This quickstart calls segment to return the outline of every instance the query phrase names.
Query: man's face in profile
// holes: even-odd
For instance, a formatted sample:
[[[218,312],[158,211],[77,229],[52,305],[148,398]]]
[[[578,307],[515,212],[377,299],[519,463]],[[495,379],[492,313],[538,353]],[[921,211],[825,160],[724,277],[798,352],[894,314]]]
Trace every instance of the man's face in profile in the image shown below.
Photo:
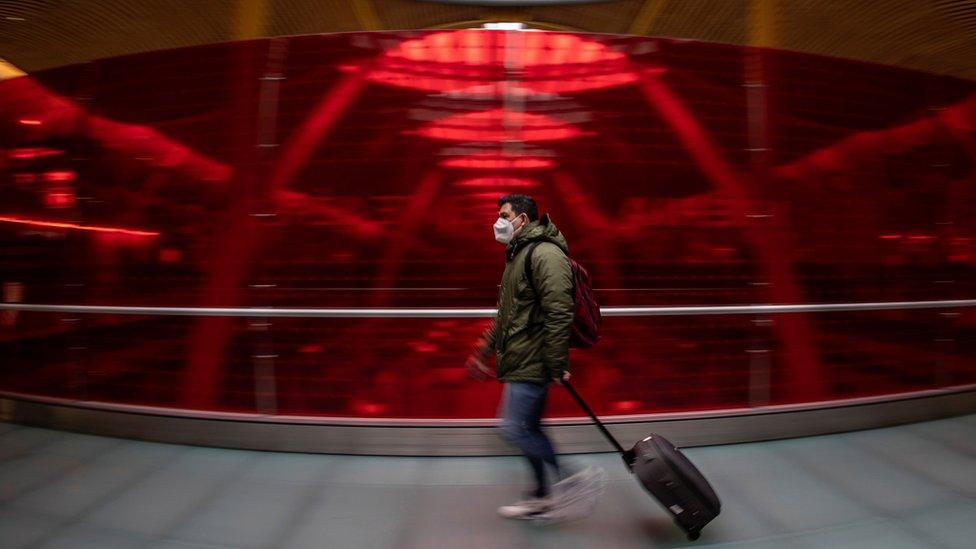
[[[516,220],[519,216],[513,211],[510,203],[506,203],[501,206],[498,214],[500,218],[505,219],[515,224]],[[518,225],[514,227],[517,231],[522,225]]]

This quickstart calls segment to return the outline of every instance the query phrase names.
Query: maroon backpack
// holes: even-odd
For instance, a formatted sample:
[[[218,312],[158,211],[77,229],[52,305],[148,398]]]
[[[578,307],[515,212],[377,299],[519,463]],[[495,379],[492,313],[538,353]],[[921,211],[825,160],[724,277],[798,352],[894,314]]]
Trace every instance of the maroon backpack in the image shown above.
[[[572,269],[574,292],[574,316],[571,328],[570,347],[581,348],[587,348],[593,346],[599,338],[602,320],[600,309],[595,297],[590,277],[587,271],[572,258],[568,258]],[[525,262],[525,274],[531,286],[535,291],[535,286],[532,274],[532,265],[531,260],[533,251],[539,242],[532,244],[527,251]]]

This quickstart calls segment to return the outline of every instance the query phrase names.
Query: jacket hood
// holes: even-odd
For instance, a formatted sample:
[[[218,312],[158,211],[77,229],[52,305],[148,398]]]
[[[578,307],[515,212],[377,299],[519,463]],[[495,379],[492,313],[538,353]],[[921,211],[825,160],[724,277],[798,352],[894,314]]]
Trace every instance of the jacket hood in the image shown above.
[[[548,241],[558,246],[568,255],[568,244],[564,236],[551,220],[548,213],[541,216],[538,220],[531,222],[523,229],[519,233],[506,248],[506,255],[509,260],[521,249],[531,243],[536,242]]]

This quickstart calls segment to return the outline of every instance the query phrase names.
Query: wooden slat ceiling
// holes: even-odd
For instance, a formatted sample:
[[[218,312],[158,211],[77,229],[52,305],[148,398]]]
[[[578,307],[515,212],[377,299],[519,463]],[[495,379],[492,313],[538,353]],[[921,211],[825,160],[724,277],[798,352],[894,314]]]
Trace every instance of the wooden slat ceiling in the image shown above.
[[[27,72],[123,54],[257,37],[329,32],[464,27],[487,21],[520,21],[539,28],[676,37],[739,44],[758,44],[798,51],[851,58],[976,79],[976,0],[628,0],[530,7],[491,7],[413,0],[0,0],[0,56]]]

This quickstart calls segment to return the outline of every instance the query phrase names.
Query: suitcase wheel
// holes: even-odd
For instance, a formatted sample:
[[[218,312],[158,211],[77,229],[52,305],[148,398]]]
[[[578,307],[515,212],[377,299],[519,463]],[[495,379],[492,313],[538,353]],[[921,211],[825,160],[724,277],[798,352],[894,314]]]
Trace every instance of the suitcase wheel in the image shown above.
[[[687,536],[690,541],[694,541],[700,538],[700,532],[699,530],[696,530],[688,532]]]

